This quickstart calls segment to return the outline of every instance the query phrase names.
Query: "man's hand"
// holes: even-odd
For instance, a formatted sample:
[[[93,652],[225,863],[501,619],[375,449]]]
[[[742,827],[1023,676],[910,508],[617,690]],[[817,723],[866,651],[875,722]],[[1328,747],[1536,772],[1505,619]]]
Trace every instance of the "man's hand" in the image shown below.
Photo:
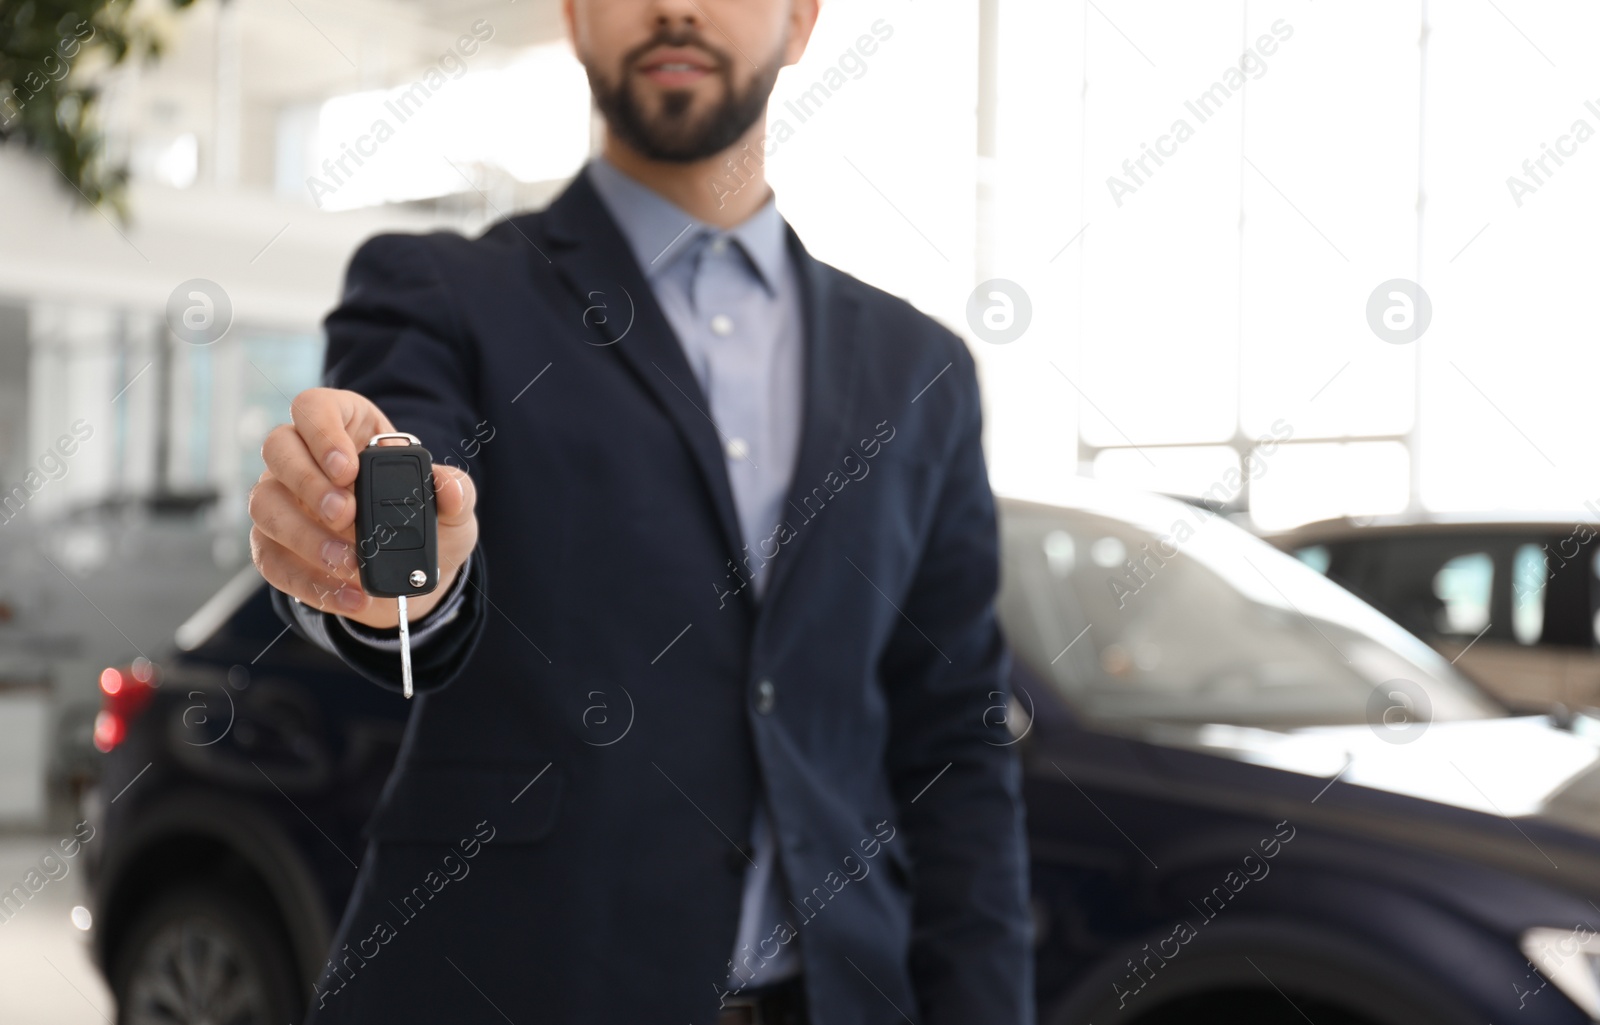
[[[397,601],[370,597],[361,589],[355,553],[355,500],[352,488],[358,471],[357,454],[374,435],[396,430],[388,418],[370,400],[352,391],[313,387],[299,394],[291,404],[293,423],[280,425],[270,432],[261,448],[266,467],[249,496],[252,559],[264,578],[278,589],[312,607],[377,628],[392,628],[398,625]],[[433,465],[441,577],[435,591],[409,600],[408,617],[413,622],[429,612],[448,591],[460,567],[477,544],[476,490],[467,472],[438,462]]]

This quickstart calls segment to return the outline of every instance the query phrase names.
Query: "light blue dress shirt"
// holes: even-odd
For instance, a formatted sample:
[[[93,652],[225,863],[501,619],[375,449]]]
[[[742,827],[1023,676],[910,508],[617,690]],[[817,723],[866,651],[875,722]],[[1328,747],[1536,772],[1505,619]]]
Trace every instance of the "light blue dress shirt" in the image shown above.
[[[727,232],[702,222],[599,157],[595,157],[585,171],[628,242],[697,379],[721,441],[743,539],[752,556],[736,560],[759,596],[765,587],[769,564],[759,553],[780,522],[800,443],[802,419],[802,325],[799,284],[785,241],[786,227],[771,196],[757,212]],[[777,845],[764,799],[758,803],[753,824],[751,866],[747,867],[740,920],[727,985],[731,990],[772,983],[796,975],[801,969],[799,942],[774,943],[775,929],[787,919],[787,889],[777,867]]]

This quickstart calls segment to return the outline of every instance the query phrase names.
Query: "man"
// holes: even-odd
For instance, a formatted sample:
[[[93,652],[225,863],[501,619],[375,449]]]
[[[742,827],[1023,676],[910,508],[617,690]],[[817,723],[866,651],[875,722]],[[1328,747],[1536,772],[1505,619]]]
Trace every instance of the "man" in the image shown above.
[[[314,1022],[723,1023],[1031,1022],[1031,964],[1019,768],[992,711],[1008,694],[992,601],[997,581],[996,528],[981,446],[974,364],[959,338],[903,303],[813,259],[778,214],[760,166],[767,100],[778,70],[801,57],[819,0],[565,0],[565,21],[607,124],[603,151],[547,210],[500,222],[475,241],[449,234],[375,237],[351,261],[342,305],[328,318],[327,388],[305,391],[262,449],[268,467],[251,496],[253,556],[287,619],[377,684],[400,688],[396,602],[363,595],[352,555],[356,454],[376,432],[412,432],[435,456],[441,586],[409,605],[417,697],[397,766],[368,828],[370,845],[311,1010]]]

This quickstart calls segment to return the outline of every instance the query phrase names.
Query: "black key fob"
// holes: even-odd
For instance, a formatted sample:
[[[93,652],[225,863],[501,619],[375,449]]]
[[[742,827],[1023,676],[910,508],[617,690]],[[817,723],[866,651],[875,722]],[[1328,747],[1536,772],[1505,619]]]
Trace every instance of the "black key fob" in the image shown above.
[[[374,597],[395,598],[425,594],[437,588],[439,577],[436,514],[431,455],[415,436],[401,432],[375,435],[359,455],[358,475],[355,483],[357,560],[363,589]]]

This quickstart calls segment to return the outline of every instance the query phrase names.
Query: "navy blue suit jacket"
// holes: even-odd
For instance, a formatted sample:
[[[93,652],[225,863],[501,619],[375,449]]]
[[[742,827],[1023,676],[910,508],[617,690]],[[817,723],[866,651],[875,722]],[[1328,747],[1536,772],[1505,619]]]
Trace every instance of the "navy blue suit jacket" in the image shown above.
[[[995,708],[1005,700],[1004,648],[991,603],[997,586],[997,527],[980,444],[980,405],[973,361],[960,338],[903,302],[814,259],[788,231],[804,292],[804,431],[784,526],[750,550],[741,539],[718,433],[683,353],[617,227],[583,174],[547,210],[504,220],[473,241],[454,234],[374,237],[352,259],[342,303],[328,318],[327,384],[365,394],[436,456],[471,470],[479,490],[480,542],[462,616],[416,653],[417,699],[396,770],[367,829],[372,843],[313,1005],[315,1022],[402,1021],[644,1023],[713,1023],[736,929],[757,788],[769,795],[794,917],[759,953],[800,943],[813,1022],[829,1024],[1031,1022],[1031,955],[1019,766]],[[335,648],[376,684],[398,689],[398,657],[361,646],[334,628]],[[775,559],[764,600],[755,602],[744,559]]]

